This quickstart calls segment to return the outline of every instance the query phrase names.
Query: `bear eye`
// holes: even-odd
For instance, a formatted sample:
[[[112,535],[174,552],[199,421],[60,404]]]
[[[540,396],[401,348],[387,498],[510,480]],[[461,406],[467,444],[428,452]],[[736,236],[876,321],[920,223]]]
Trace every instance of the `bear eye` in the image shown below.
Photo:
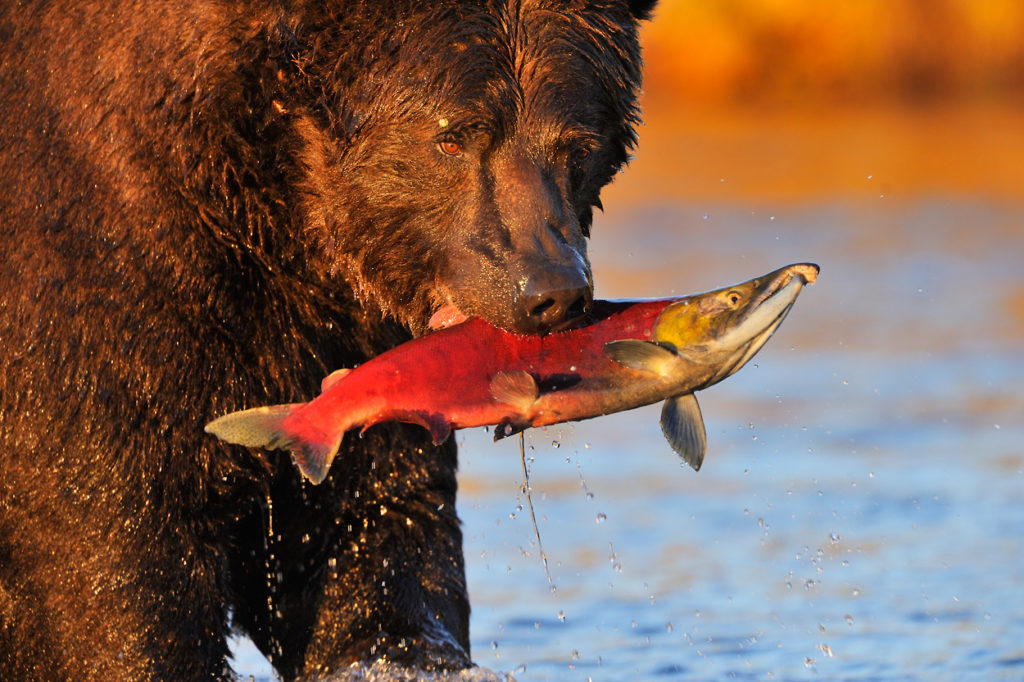
[[[453,140],[444,140],[439,143],[439,148],[445,155],[455,156],[459,155],[463,152],[463,148],[461,144]]]
[[[587,147],[581,146],[577,146],[572,150],[571,155],[572,161],[577,164],[580,164],[586,160],[590,155],[592,151]]]

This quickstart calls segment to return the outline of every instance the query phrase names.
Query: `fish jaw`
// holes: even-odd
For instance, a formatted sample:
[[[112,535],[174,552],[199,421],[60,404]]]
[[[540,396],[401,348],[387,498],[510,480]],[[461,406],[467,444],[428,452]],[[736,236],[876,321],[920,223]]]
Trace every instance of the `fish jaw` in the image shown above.
[[[738,324],[718,340],[719,352],[728,355],[708,385],[717,383],[738,371],[761,349],[789,313],[804,285],[815,282],[819,270],[818,265],[804,263],[788,266],[770,274],[764,288],[751,303]]]
[[[689,297],[671,305],[663,312],[654,328],[654,341],[669,346],[681,357],[693,364],[705,366],[709,370],[707,382],[700,387],[705,388],[733,374],[755,355],[787,315],[804,285],[815,281],[819,270],[817,264],[799,263],[784,267],[760,277],[736,285]]]

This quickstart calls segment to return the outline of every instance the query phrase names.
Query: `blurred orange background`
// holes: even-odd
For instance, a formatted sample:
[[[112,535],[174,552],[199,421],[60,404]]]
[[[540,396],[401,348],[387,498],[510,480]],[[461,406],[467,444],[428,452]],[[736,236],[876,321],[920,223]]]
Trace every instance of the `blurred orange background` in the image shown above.
[[[1024,198],[1024,5],[1020,0],[858,0],[834,3],[815,0],[663,0],[642,31],[646,72],[642,104],[645,123],[632,168],[610,191],[617,201],[647,201],[658,196],[701,199],[802,200],[812,196],[842,197],[861,193],[918,195],[960,193],[997,199]]]

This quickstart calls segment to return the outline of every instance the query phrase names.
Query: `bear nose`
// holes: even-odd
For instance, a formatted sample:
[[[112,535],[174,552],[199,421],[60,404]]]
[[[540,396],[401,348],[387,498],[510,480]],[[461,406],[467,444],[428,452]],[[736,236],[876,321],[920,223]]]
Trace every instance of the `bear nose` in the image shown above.
[[[527,280],[515,304],[513,326],[515,331],[528,334],[543,334],[567,326],[583,317],[589,309],[593,299],[592,289],[588,280],[583,272],[575,268],[555,268],[541,273]]]

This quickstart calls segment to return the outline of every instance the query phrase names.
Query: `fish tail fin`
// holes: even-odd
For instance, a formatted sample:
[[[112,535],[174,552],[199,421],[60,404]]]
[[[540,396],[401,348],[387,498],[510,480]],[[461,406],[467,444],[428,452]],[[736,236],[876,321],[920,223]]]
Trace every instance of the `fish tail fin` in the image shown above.
[[[315,484],[321,483],[326,477],[330,465],[340,446],[342,432],[328,441],[314,441],[288,430],[283,422],[299,404],[286,404],[256,408],[230,413],[212,421],[206,425],[205,431],[226,442],[256,448],[289,450],[294,463],[305,477]]]

